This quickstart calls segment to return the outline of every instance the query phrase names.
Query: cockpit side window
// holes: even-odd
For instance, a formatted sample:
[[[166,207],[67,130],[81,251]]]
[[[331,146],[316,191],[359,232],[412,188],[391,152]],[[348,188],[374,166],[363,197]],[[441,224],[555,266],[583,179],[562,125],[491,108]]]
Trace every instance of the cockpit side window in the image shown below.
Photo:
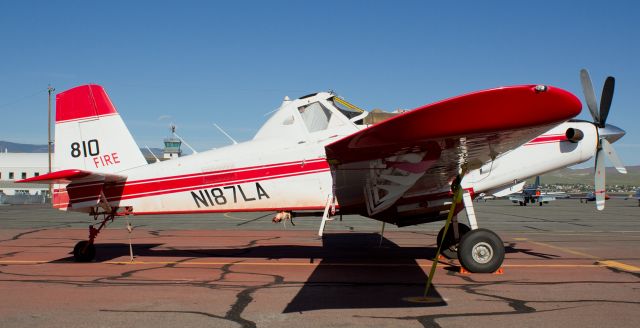
[[[304,122],[307,129],[310,133],[327,129],[332,113],[318,102],[315,102],[309,105],[299,107],[298,110]]]

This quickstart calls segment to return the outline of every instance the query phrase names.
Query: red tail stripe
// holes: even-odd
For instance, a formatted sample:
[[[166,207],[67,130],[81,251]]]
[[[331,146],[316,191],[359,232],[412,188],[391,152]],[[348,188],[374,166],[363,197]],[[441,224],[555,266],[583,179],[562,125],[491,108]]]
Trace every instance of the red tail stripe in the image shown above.
[[[98,85],[83,85],[71,89],[61,93],[56,96],[56,123],[67,121],[108,115],[117,114],[116,110],[108,96],[102,87]]]

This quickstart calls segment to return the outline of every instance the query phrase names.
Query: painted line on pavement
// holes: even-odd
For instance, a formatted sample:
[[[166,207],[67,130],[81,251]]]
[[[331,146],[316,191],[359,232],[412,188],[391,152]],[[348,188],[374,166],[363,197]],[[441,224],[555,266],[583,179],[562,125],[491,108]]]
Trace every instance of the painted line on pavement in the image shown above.
[[[318,258],[316,263],[300,262],[236,262],[232,261],[198,262],[162,261],[113,261],[82,263],[78,263],[79,265],[94,264],[136,265],[167,265],[198,266],[234,265],[247,266],[295,266],[312,267],[321,266],[358,267],[430,267],[430,263],[419,264],[399,263],[397,264],[389,263],[324,263]],[[516,268],[601,268],[603,265],[597,263],[589,264],[562,264],[555,263],[553,264],[504,264],[503,267]],[[0,260],[0,264],[42,264],[49,263],[52,261],[36,260]],[[444,268],[457,266],[453,264],[440,263],[437,267]],[[70,261],[63,263],[71,264],[76,262]]]
[[[559,250],[567,253],[579,256],[590,259],[596,260],[596,263],[593,264],[596,265],[614,268],[625,271],[635,272],[639,272],[640,268],[632,265],[616,261],[603,259],[597,256],[590,254],[574,250],[566,247],[558,246],[546,243],[530,240],[526,238],[514,238],[515,240],[524,241],[541,246]]]

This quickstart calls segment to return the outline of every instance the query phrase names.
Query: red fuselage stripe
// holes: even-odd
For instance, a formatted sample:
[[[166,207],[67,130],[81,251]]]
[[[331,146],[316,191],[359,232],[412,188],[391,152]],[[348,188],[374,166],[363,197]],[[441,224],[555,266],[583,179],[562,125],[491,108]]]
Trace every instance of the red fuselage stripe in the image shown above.
[[[305,162],[293,162],[242,168],[237,169],[164,177],[127,182],[123,184],[110,185],[104,184],[104,192],[108,201],[113,201],[160,195],[229,185],[275,179],[310,174],[325,172],[329,171],[329,165],[324,159]],[[76,197],[72,197],[71,202],[76,203],[81,201],[95,199],[95,181],[84,184],[71,186],[68,190],[73,190]]]
[[[565,134],[559,134],[557,135],[543,135],[536,138],[530,141],[526,144],[525,145],[527,146],[541,144],[551,143],[563,141],[566,141],[567,139]]]
[[[276,212],[284,210],[291,211],[306,211],[317,210],[319,211],[324,210],[324,206],[310,206],[308,207],[297,207],[277,208],[259,208],[237,209],[210,209],[194,210],[172,211],[159,211],[137,212],[135,211],[128,214],[139,215],[156,215],[179,214],[188,214],[211,213],[217,213],[240,212]],[[336,209],[340,207],[336,205]]]

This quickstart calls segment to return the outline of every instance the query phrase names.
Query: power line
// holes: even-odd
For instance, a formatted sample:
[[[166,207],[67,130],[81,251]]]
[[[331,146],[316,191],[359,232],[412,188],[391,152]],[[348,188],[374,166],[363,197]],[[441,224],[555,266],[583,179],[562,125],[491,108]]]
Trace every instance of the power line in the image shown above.
[[[42,94],[40,93],[48,92],[48,88],[46,89],[42,89],[32,94],[26,95],[18,98],[10,102],[0,105],[0,109],[7,107],[36,96]]]

